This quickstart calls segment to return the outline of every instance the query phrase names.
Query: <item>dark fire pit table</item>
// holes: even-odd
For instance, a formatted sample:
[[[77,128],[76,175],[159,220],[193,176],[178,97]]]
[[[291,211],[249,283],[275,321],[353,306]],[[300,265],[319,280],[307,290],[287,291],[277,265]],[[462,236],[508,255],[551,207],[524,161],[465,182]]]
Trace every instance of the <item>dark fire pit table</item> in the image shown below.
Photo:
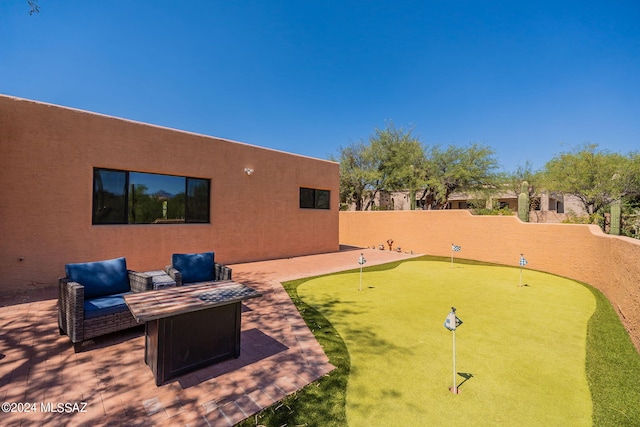
[[[146,322],[145,362],[153,372],[158,386],[173,378],[223,360],[240,357],[241,311],[242,301],[263,295],[244,285],[230,281],[216,281],[130,294],[124,296],[125,301],[131,312],[138,322]]]

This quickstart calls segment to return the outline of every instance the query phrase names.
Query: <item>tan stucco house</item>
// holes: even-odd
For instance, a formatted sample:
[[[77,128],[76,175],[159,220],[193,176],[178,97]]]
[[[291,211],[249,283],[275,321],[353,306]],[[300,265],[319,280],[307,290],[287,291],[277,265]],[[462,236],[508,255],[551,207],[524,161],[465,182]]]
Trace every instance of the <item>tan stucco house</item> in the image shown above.
[[[565,194],[543,191],[539,196],[534,198],[530,215],[530,222],[549,223],[559,223],[566,219],[568,214],[582,215],[586,214],[580,201],[574,196]],[[411,210],[410,191],[383,191],[376,194],[373,205],[382,210]],[[488,207],[497,204],[501,207],[507,207],[516,213],[518,209],[518,195],[512,191],[505,191],[499,194],[495,194],[487,203]],[[449,198],[445,209],[470,209],[473,196],[463,192],[455,192]],[[416,206],[420,206],[420,201],[416,199]],[[352,206],[349,210],[354,210]]]
[[[0,290],[42,286],[56,283],[66,263],[91,261],[125,256],[128,268],[143,271],[160,269],[169,264],[172,253],[214,251],[218,263],[235,263],[338,251],[339,167],[337,163],[277,151],[234,141],[186,132],[24,99],[0,95],[0,230],[2,237],[0,248]]]

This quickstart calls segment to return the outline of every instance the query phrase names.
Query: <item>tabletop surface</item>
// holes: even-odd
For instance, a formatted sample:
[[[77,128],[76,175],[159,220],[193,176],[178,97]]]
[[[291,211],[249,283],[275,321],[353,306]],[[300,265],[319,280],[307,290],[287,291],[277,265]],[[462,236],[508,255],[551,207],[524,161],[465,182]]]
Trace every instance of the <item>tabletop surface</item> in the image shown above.
[[[231,281],[215,281],[149,291],[132,293],[124,296],[125,301],[131,312],[138,322],[152,320],[233,303],[261,296],[262,294],[244,285]]]

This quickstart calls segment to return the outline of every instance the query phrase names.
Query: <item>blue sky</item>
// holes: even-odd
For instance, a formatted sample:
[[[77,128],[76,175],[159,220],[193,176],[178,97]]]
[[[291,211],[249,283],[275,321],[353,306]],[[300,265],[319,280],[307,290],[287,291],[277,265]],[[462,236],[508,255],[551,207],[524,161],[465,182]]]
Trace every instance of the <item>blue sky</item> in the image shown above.
[[[39,0],[41,12],[29,17],[27,0],[0,0],[0,93],[72,107],[324,159],[353,142],[365,139],[388,122],[412,131],[424,144],[463,145],[476,142],[492,146],[504,170],[510,171],[529,160],[538,169],[557,154],[585,143],[598,143],[602,149],[625,153],[640,148],[640,4],[637,0],[569,1],[464,0],[420,1],[279,0],[171,1],[122,0],[96,1]]]

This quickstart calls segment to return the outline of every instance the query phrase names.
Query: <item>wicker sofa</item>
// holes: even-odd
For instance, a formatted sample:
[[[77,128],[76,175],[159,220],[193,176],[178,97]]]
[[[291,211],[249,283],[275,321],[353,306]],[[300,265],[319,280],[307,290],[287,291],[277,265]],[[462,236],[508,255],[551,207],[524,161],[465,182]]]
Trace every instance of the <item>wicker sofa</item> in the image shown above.
[[[123,295],[130,292],[142,292],[153,288],[152,277],[145,274],[127,270],[125,257],[110,260],[65,265],[66,277],[59,279],[58,320],[60,333],[68,335],[74,346],[75,353],[81,351],[83,342],[92,338],[139,325],[130,312],[124,301]]]
[[[226,280],[232,280],[232,269],[216,262],[214,252],[204,252],[206,253],[176,254],[172,254],[172,264],[166,267],[167,274],[175,281],[177,286],[187,285],[195,283]]]

